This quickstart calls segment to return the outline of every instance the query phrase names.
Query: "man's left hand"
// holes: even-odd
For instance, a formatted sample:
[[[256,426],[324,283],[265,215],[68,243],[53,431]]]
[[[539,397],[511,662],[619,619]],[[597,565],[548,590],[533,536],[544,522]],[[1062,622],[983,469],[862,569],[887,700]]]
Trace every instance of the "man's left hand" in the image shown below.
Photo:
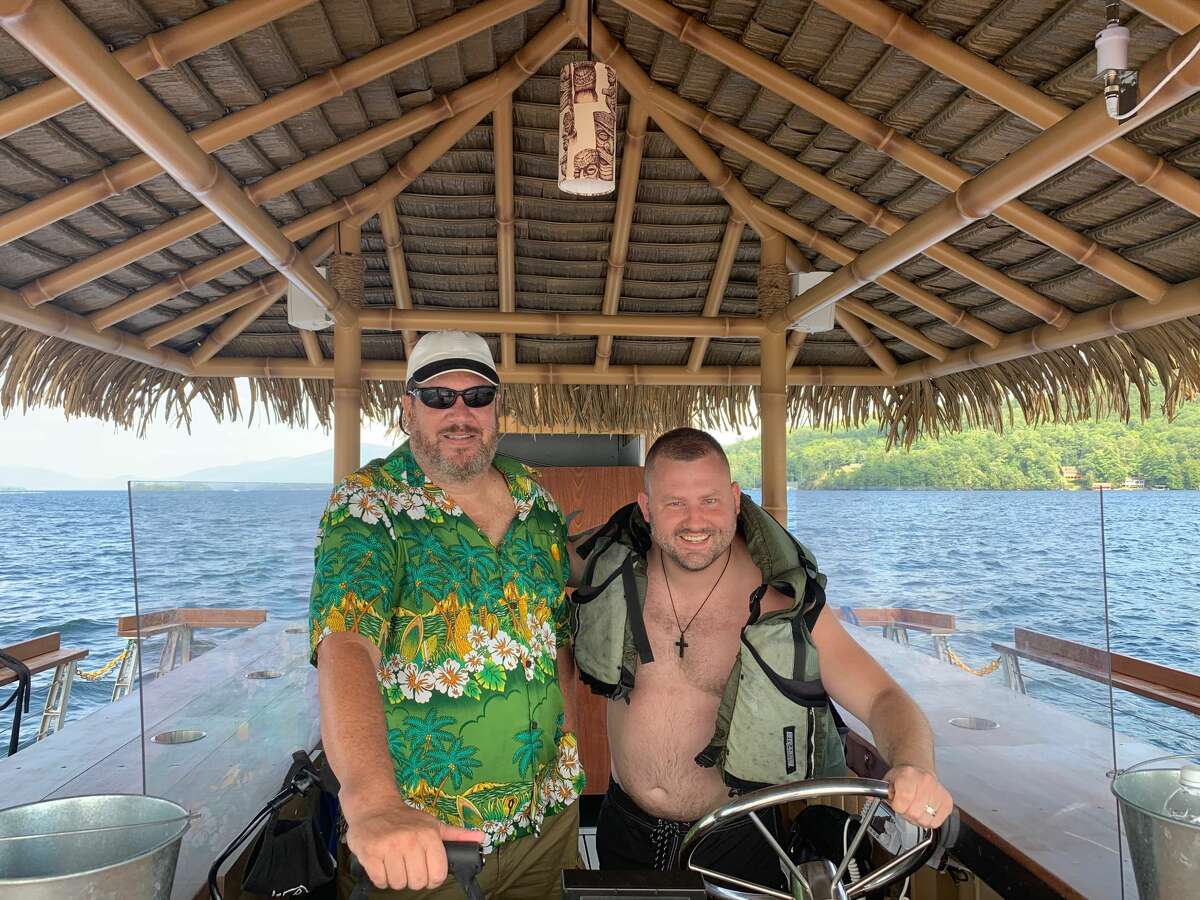
[[[917,825],[928,828],[938,827],[946,820],[954,806],[951,796],[944,786],[940,785],[934,772],[914,766],[902,765],[889,770],[883,778],[891,786],[890,797],[891,805],[896,814]]]

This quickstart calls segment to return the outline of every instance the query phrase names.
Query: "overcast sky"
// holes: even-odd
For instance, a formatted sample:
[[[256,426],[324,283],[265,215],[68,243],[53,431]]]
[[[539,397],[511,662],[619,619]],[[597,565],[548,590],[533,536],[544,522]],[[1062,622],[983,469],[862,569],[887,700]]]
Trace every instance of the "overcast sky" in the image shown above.
[[[60,410],[38,409],[25,414],[15,412],[0,420],[0,466],[20,466],[51,470],[84,478],[148,480],[167,479],[199,469],[281,457],[299,456],[331,450],[333,438],[319,427],[297,430],[259,420],[249,426],[243,421],[217,423],[202,403],[195,403],[192,432],[160,422],[153,423],[144,439],[94,419],[66,419]],[[368,422],[362,437],[364,443],[393,446],[403,438],[389,435],[384,427]],[[735,434],[717,432],[717,438],[724,441],[736,438]]]

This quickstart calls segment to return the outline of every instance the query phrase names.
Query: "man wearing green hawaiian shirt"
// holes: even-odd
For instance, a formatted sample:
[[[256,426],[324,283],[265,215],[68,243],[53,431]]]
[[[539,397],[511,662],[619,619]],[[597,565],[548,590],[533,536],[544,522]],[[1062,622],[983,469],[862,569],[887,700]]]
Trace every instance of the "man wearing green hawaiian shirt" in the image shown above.
[[[412,439],[384,460],[376,460],[338,484],[322,520],[310,606],[312,659],[318,665],[323,744],[338,781],[349,846],[384,897],[460,895],[447,876],[445,840],[478,840],[489,855],[479,883],[490,900],[555,897],[561,868],[577,866],[578,797],[584,783],[575,736],[566,728],[559,678],[573,681],[564,590],[569,573],[565,522],[552,498],[533,479],[530,468],[494,453],[498,442],[498,379],[489,348],[480,336],[455,331],[426,334],[412,351],[402,420]],[[345,874],[340,885],[343,896],[353,885]]]

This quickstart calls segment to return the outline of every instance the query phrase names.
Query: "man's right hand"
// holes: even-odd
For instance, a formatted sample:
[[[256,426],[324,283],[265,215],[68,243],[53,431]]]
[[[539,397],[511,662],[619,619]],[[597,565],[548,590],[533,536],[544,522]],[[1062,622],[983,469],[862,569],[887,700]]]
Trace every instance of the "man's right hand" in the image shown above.
[[[347,814],[347,844],[375,886],[379,888],[423,890],[440,886],[448,876],[448,865],[444,841],[483,841],[483,832],[447,825],[427,813],[406,807],[398,797],[392,797],[386,802]]]

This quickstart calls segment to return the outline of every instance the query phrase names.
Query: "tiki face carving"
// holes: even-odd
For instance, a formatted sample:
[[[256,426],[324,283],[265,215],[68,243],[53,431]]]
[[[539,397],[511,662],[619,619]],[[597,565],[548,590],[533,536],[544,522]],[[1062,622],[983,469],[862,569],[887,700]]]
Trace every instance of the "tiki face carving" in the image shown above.
[[[592,65],[574,65],[572,69],[572,78],[575,103],[597,102],[596,83],[596,68]]]

